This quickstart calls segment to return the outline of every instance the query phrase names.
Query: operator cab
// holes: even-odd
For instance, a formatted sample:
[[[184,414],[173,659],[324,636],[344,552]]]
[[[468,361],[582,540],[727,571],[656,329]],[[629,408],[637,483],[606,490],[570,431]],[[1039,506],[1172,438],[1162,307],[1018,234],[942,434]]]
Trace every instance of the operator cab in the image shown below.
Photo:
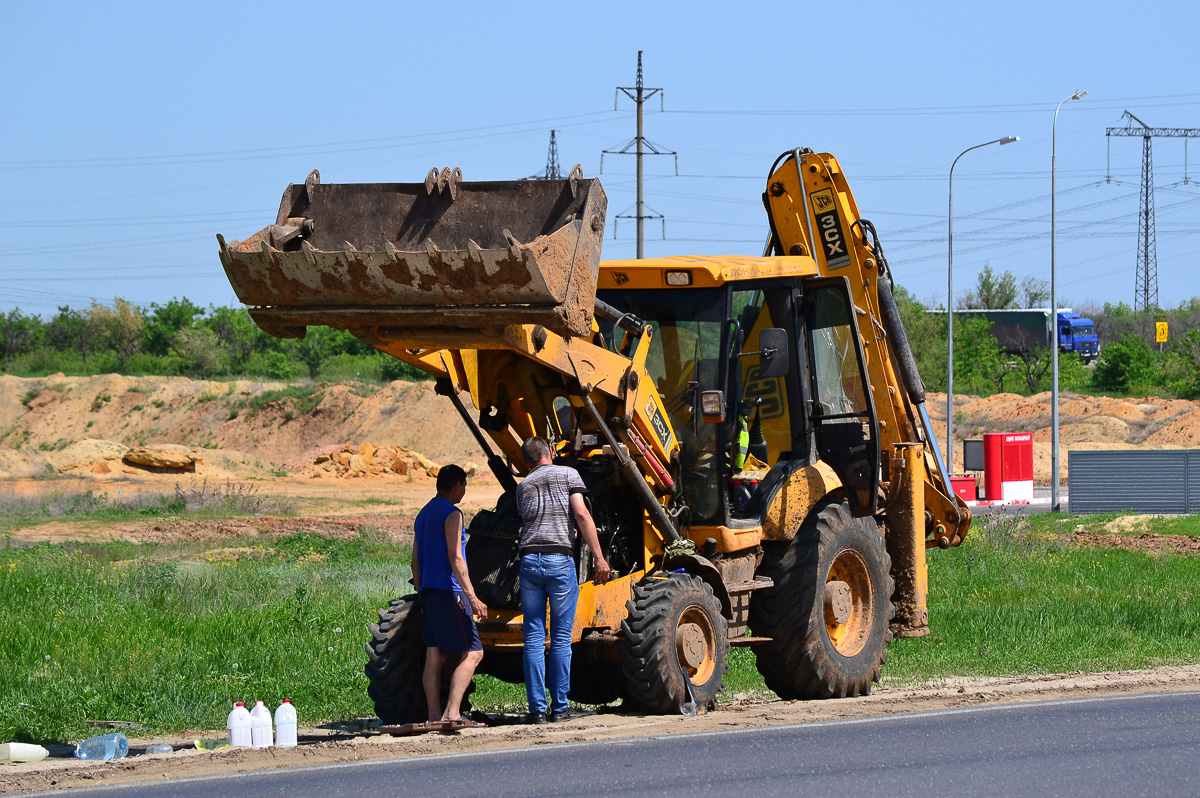
[[[680,444],[679,478],[691,525],[749,525],[758,524],[774,490],[796,469],[823,460],[836,470],[857,513],[874,511],[879,470],[879,445],[873,405],[865,380],[865,362],[846,280],[797,276],[728,281],[706,286],[607,289],[604,278],[596,296],[622,313],[629,313],[655,327],[646,366],[664,402]],[[615,325],[602,321],[600,333],[611,347]],[[772,260],[811,264],[808,258],[781,258]],[[643,270],[656,275],[678,273]]]

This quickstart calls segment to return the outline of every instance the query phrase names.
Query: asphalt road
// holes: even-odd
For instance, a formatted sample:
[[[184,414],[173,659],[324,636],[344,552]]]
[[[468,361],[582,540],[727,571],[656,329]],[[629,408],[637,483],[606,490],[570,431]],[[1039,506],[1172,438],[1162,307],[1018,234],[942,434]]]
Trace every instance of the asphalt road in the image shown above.
[[[204,796],[219,795],[336,798],[340,796],[529,796],[533,797],[613,795],[760,796],[920,796],[1190,796],[1200,795],[1200,692],[1000,705],[832,722],[630,740],[538,746],[470,754],[378,761],[149,784],[122,788],[72,789],[71,796]]]

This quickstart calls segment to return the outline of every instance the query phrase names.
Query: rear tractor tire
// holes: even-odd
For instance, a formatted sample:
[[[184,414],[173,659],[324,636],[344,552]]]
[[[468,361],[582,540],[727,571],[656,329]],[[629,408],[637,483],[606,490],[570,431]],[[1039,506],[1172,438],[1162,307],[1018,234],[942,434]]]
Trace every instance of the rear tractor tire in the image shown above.
[[[827,500],[817,506],[791,541],[764,543],[764,557],[757,573],[773,580],[775,586],[756,591],[751,598],[749,622],[754,634],[772,639],[756,647],[757,666],[769,688],[784,699],[818,699],[869,695],[872,683],[879,681],[881,666],[887,661],[886,646],[893,639],[889,624],[895,613],[891,600],[895,585],[890,573],[891,562],[880,530],[871,518],[854,518],[845,501]]]
[[[665,714],[677,712],[689,698],[684,679],[687,674],[697,706],[712,709],[723,686],[723,676],[728,670],[727,657],[729,648],[727,620],[721,615],[721,607],[710,586],[698,577],[680,573],[664,578],[652,578],[633,586],[633,597],[626,605],[628,614],[622,625],[623,637],[621,645],[625,661],[623,667],[628,697],[652,713]]]
[[[379,610],[380,622],[368,626],[372,637],[365,645],[368,660],[364,668],[368,681],[368,694],[374,703],[376,713],[384,726],[428,721],[428,709],[422,681],[426,652],[421,627],[421,606],[415,594],[403,598],[391,601],[388,608]],[[450,675],[459,660],[449,656],[443,671],[442,701],[446,700]],[[461,705],[463,716],[470,712],[469,695],[475,689],[472,682]]]

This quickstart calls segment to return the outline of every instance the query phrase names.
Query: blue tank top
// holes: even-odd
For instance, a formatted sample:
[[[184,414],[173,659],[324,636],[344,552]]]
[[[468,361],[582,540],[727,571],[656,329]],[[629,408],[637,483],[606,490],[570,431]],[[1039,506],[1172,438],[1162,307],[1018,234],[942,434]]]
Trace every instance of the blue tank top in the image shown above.
[[[458,509],[453,503],[446,499],[435,497],[420,512],[415,521],[416,555],[420,578],[420,589],[462,590],[451,571],[445,533],[445,523],[448,516]],[[465,563],[465,535],[461,536],[463,558]]]

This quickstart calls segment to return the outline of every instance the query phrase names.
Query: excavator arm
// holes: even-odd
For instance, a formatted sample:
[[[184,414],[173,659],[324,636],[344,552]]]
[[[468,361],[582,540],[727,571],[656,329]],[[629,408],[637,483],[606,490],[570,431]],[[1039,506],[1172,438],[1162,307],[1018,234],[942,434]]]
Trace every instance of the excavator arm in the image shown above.
[[[909,515],[917,504],[923,511],[913,522],[926,546],[947,547],[960,544],[970,525],[970,511],[953,491],[924,406],[926,394],[893,296],[890,270],[873,226],[861,217],[841,167],[833,155],[800,149],[783,153],[773,166],[763,198],[772,231],[768,247],[774,254],[809,255],[816,260],[822,277],[848,277],[878,421],[883,477],[880,483],[882,513],[895,526],[899,505],[907,495]]]

